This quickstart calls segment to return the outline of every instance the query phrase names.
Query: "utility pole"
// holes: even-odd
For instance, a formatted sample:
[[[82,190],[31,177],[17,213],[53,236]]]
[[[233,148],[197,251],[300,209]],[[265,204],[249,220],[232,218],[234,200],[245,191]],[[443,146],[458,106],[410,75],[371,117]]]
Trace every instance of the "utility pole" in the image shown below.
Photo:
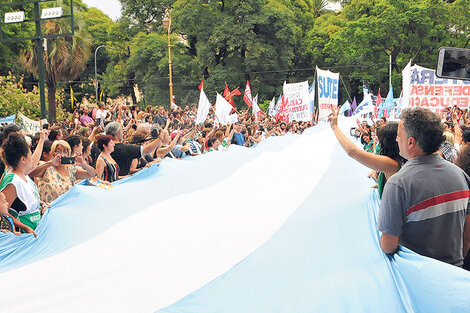
[[[38,74],[39,84],[41,119],[46,118],[45,83],[44,45],[47,44],[46,39],[69,36],[70,37],[74,35],[74,25],[73,4],[73,0],[70,0],[70,15],[62,15],[62,7],[50,8],[44,8],[41,13],[40,3],[56,1],[54,0],[25,0],[20,2],[4,3],[0,4],[0,10],[5,7],[15,7],[33,4],[33,12],[34,18],[29,19],[25,19],[25,12],[21,11],[13,12],[5,12],[5,21],[0,15],[0,42],[14,42],[30,40],[34,42],[38,60]],[[67,33],[48,34],[44,35],[41,28],[41,21],[52,19],[60,19],[63,18],[71,18],[71,31]],[[9,23],[35,23],[35,36],[28,37],[6,38],[4,34],[4,28],[6,28]],[[49,116],[50,123],[53,117]]]
[[[39,3],[35,1],[34,5],[35,17],[36,17],[35,22],[36,35],[38,39],[36,41],[36,46],[38,58],[38,71],[39,85],[40,101],[41,119],[45,119],[46,117],[45,89],[44,58],[44,50],[42,33],[41,29],[40,8]]]

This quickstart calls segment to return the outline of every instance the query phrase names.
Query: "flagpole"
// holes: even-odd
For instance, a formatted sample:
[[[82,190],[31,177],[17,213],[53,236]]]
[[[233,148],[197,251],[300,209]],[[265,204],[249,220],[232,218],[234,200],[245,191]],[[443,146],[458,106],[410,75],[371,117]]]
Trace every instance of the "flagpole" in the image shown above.
[[[348,97],[352,104],[352,100],[347,88],[345,84],[341,74],[339,72],[339,76],[342,82],[347,94],[348,94]]]
[[[317,118],[319,110],[319,105],[317,87],[318,86],[314,86],[315,90],[315,100],[314,98],[315,104],[315,108],[313,113],[315,114],[315,117],[312,116],[312,122],[316,123],[318,122]],[[316,71],[317,67],[315,67],[314,74],[314,80],[313,82],[314,84],[318,84],[318,82],[316,82]]]

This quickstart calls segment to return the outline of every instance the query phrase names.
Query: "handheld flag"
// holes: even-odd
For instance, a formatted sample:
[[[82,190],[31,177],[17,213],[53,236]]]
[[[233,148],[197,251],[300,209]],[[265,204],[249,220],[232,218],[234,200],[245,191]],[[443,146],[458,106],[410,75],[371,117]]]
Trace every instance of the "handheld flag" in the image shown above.
[[[283,96],[283,93],[281,93],[279,97],[274,110],[274,115],[272,116],[276,116],[279,109],[281,105]]]
[[[235,107],[233,99],[234,96],[242,95],[238,87],[237,88],[225,96],[224,95],[224,99],[228,101],[232,106],[234,109]],[[228,91],[228,88],[227,89]]]
[[[268,109],[268,116],[273,116],[275,115],[275,111],[276,101],[274,96],[270,103]]]
[[[198,87],[200,91],[204,89],[204,75],[202,79],[202,80],[199,86]]]
[[[371,95],[367,93],[368,94],[365,94],[363,101],[358,105],[353,114],[353,115],[362,114],[367,114],[373,112],[374,108],[373,106],[372,99]]]
[[[100,103],[102,100],[102,98],[104,90],[103,88],[100,93],[99,100]]]
[[[230,114],[232,110],[232,107],[228,101],[223,97],[219,94],[217,94],[216,105],[215,113],[217,120],[220,124],[225,125],[228,123]]]
[[[348,114],[348,116],[352,116],[357,107],[357,104],[356,99],[354,96],[353,101],[351,105],[351,108]]]
[[[378,94],[376,100],[376,104],[374,110],[374,118],[378,118],[380,114],[381,106],[382,108],[381,102],[382,104],[383,100],[380,94],[380,89],[379,87]]]
[[[243,99],[245,103],[246,103],[248,107],[251,107],[253,105],[253,101],[252,97],[251,90],[248,79],[247,81],[246,86],[244,93]]]
[[[258,105],[258,93],[253,99],[253,114],[256,118],[260,112],[261,114],[261,110],[259,106]]]
[[[391,87],[384,102],[384,106],[385,112],[382,114],[387,118],[388,118],[390,114],[390,112],[394,105],[393,102],[393,87]]]
[[[179,108],[178,104],[177,106],[176,104],[174,96],[171,103],[171,109],[172,109],[174,110]]]
[[[211,105],[203,89],[201,89],[200,94],[198,106],[198,109],[195,121],[195,124],[199,124],[204,123],[209,113],[209,112]]]
[[[337,113],[341,115],[344,114],[346,112],[347,112],[351,109],[351,105],[349,101],[347,99],[340,108],[339,113]]]
[[[72,86],[70,88],[70,94],[71,104],[71,108],[74,109],[75,100],[76,102],[77,100],[74,96],[74,92]]]
[[[225,88],[222,96],[225,98],[230,94],[230,91],[228,87],[227,83],[225,83]]]
[[[289,123],[289,114],[288,103],[288,99],[283,95],[282,97],[281,104],[278,111],[276,115],[276,122],[281,121],[285,121],[283,122]]]

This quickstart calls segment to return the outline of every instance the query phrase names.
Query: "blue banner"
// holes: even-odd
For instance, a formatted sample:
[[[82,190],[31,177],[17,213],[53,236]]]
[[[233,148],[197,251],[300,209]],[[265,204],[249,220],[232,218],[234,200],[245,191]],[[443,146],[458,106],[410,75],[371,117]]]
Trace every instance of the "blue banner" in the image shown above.
[[[6,117],[0,118],[0,124],[9,124],[14,123],[14,122],[16,118],[16,114],[11,115]]]

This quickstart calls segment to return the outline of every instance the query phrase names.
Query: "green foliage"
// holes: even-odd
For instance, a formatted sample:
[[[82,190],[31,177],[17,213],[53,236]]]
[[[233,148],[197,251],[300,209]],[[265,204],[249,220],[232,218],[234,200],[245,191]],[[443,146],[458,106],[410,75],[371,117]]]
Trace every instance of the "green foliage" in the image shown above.
[[[148,31],[146,32],[162,30],[162,23],[161,21],[164,15],[166,9],[171,7],[176,0],[120,0],[122,7],[123,16],[127,18],[131,26],[139,31]]]
[[[269,108],[270,102],[272,100],[266,100],[262,101],[260,104],[259,102],[259,106],[262,111],[267,112],[268,108]]]
[[[376,93],[379,87],[383,91],[388,90],[388,71],[389,55],[392,55],[393,73],[392,79],[395,91],[399,94],[401,89],[401,70],[411,60],[424,66],[434,67],[438,48],[447,42],[450,34],[449,13],[449,5],[441,1],[427,0],[408,1],[404,0],[352,0],[349,4],[345,4],[339,16],[322,16],[316,20],[315,25],[309,33],[307,40],[310,44],[310,52],[313,58],[319,66],[327,67],[344,66],[338,68],[348,87],[355,94],[359,93],[363,81],[368,82]]]
[[[168,38],[167,34],[149,33],[151,34],[140,33],[131,40],[130,48],[131,56],[127,63],[128,69],[133,72],[138,85],[145,95],[145,100],[147,104],[160,105],[170,105],[169,86],[169,82],[168,75],[169,71],[167,43]],[[183,105],[197,103],[197,93],[192,93],[190,97],[187,93],[187,88],[195,88],[195,84],[191,80],[191,74],[194,70],[193,66],[195,65],[194,58],[186,53],[186,48],[176,35],[171,36],[172,47],[171,54],[173,67],[172,71],[173,75],[174,93],[178,103]]]
[[[98,9],[94,8],[90,8],[80,13],[83,20],[87,27],[87,32],[91,35],[92,41],[92,46],[97,46],[102,44],[106,44],[110,39],[109,37],[109,33],[116,23],[108,16]]]
[[[216,92],[222,93],[226,82],[231,90],[238,87],[243,91],[246,80],[250,80],[253,95],[259,94],[262,109],[272,97],[280,94],[283,82],[313,81],[315,65],[340,73],[346,87],[341,84],[340,101],[347,99],[346,89],[360,101],[363,81],[367,82],[375,94],[380,87],[383,95],[388,92],[388,62],[391,54],[393,66],[392,81],[397,97],[401,88],[401,70],[411,58],[414,63],[433,68],[436,60],[437,50],[440,46],[470,47],[470,0],[443,1],[439,0],[341,0],[341,12],[330,12],[327,0],[196,0],[120,0],[123,7],[123,16],[117,23],[96,8],[88,8],[81,0],[74,0],[78,25],[85,34],[82,42],[75,40],[74,45],[82,46],[86,65],[79,75],[59,75],[55,82],[69,90],[70,84],[65,81],[76,79],[82,83],[72,83],[78,100],[85,94],[94,95],[94,50],[100,45],[113,46],[116,50],[101,48],[96,58],[99,86],[109,97],[130,96],[135,100],[134,86],[144,93],[144,104],[169,106],[167,31],[162,28],[162,19],[167,8],[172,10],[171,40],[174,92],[178,106],[197,103],[199,92],[197,88],[204,74],[205,90],[210,100],[215,101]],[[12,44],[0,44],[0,75],[12,71],[17,77],[25,71],[18,66],[17,58],[23,50],[31,52],[33,46],[29,41]],[[34,24],[17,24],[8,26],[6,35],[31,35],[34,31]],[[60,44],[50,42],[59,56],[64,50]],[[245,107],[242,97],[235,97],[236,106]]]
[[[47,39],[47,52],[44,59],[45,75],[45,80],[48,90],[48,95],[49,121],[56,121],[56,112],[55,95],[59,80],[75,80],[84,70],[90,55],[91,41],[91,37],[87,31],[86,26],[79,11],[74,13],[75,20],[74,27],[74,34],[72,37],[66,36]],[[45,35],[52,34],[66,34],[72,31],[70,22],[63,19],[58,20],[49,20],[44,23],[43,32]],[[38,76],[38,56],[35,49],[23,53],[20,60],[27,72]],[[70,7],[63,5],[65,14],[70,13]]]
[[[18,78],[10,74],[6,76],[0,76],[0,117],[8,116],[20,112],[32,119],[36,120],[40,119],[40,103],[39,94],[37,88],[34,88],[31,93],[22,87],[23,77]],[[63,92],[57,94],[56,99],[58,105],[57,116],[60,120],[67,118],[68,114],[61,107],[63,96]]]
[[[206,91],[209,97],[214,97],[216,91],[222,92],[226,81],[231,89],[237,87],[244,88],[246,80],[250,80],[251,85],[256,89],[252,93],[259,93],[262,99],[277,92],[283,81],[288,79],[290,75],[289,71],[278,71],[294,67],[295,52],[300,40],[301,28],[298,24],[294,12],[288,10],[285,4],[280,1],[252,0],[247,1],[193,2],[178,0],[173,4],[173,14],[177,31],[186,35],[188,47],[188,53],[196,57],[200,71],[199,78],[202,73],[206,75]],[[242,103],[241,96],[237,102]]]

